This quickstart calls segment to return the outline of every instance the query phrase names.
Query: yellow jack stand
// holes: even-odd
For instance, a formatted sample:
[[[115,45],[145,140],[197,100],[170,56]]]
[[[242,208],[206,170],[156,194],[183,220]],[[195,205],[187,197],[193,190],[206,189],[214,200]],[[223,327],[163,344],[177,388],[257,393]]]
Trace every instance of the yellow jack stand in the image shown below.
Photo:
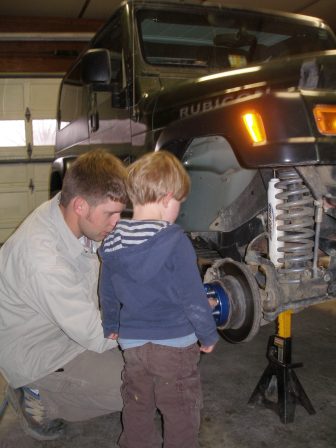
[[[315,411],[309,399],[299,381],[293,369],[297,367],[301,367],[302,363],[291,364],[291,311],[285,311],[278,316],[278,331],[277,335],[272,335],[269,339],[267,350],[267,358],[269,363],[259,381],[249,400],[249,404],[260,403],[278,413],[280,418],[283,423],[289,423],[294,421],[295,409],[297,403],[301,404],[309,414],[315,414]]]

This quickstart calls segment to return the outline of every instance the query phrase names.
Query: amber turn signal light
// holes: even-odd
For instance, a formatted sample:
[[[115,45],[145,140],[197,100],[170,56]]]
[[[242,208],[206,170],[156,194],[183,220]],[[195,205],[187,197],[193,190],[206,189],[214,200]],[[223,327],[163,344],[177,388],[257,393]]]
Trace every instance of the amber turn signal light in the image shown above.
[[[314,107],[313,111],[315,119],[318,129],[321,134],[330,135],[336,135],[336,106],[330,105],[318,105]]]
[[[253,142],[258,144],[262,143],[266,141],[266,135],[262,119],[259,113],[255,112],[248,112],[243,115],[243,120],[246,128]]]

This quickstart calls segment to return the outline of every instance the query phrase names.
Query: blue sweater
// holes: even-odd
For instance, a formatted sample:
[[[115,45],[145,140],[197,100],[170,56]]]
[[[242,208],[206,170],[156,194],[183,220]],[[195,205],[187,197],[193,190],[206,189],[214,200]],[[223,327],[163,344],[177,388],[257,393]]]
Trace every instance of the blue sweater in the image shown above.
[[[196,255],[189,239],[179,225],[162,225],[162,221],[156,221],[159,225],[150,230],[150,221],[121,220],[111,234],[106,239],[99,250],[102,264],[99,288],[104,333],[106,337],[113,333],[118,333],[121,339],[146,339],[159,340],[183,337],[194,332],[201,343],[206,346],[213,345],[218,339],[215,322],[206,296],[196,262]],[[130,237],[129,229],[134,228],[134,238]],[[139,230],[138,225],[144,225],[145,230]]]

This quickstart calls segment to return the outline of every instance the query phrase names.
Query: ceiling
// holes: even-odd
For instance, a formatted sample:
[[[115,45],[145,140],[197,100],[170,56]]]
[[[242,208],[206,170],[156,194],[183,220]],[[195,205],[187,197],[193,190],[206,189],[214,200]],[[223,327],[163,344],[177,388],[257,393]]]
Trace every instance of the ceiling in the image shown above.
[[[15,73],[60,73],[64,72],[81,50],[89,39],[111,14],[114,8],[119,4],[121,0],[2,0],[0,4],[0,52],[1,70],[2,74]],[[324,19],[336,32],[335,0],[257,0],[244,0],[232,1],[219,0],[220,3],[255,8],[257,3],[260,8],[310,15]]]
[[[6,1],[2,0],[0,7],[0,15],[20,16],[31,17],[50,17],[96,19],[105,19],[110,15],[111,11],[121,0],[29,0],[8,0]],[[334,23],[336,23],[336,15],[334,14],[335,0],[257,0],[247,0],[229,1],[219,0],[220,3],[236,4],[244,6],[266,8],[315,16],[327,20],[332,18]]]

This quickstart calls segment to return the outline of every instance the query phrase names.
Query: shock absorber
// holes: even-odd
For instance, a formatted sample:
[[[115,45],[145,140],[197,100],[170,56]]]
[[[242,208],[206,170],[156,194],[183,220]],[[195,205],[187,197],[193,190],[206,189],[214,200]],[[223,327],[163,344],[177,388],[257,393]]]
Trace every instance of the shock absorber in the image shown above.
[[[280,180],[277,178],[273,178],[269,180],[268,191],[268,224],[269,246],[269,258],[273,263],[275,267],[281,267],[282,263],[280,259],[282,255],[279,249],[284,246],[283,238],[284,234],[283,230],[279,230],[279,227],[284,223],[278,219],[281,212],[278,207],[281,204],[283,204],[283,200],[279,198],[279,193],[283,191],[279,187]]]
[[[269,186],[269,247],[270,259],[278,269],[279,279],[280,283],[299,283],[303,271],[312,269],[312,265],[314,242],[314,200],[310,192],[299,175],[294,168],[278,169],[278,178],[271,179]]]

